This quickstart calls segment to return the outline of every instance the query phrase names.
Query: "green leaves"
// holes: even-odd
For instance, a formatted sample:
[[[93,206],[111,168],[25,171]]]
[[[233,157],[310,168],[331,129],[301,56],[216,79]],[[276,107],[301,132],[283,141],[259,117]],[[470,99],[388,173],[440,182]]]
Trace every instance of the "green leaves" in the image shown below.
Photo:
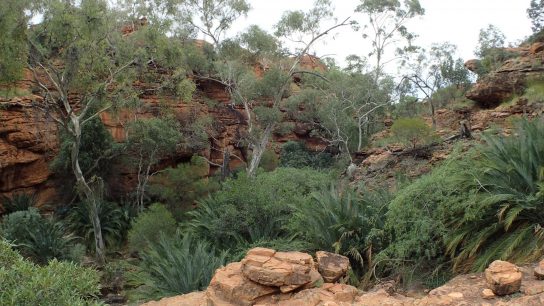
[[[206,289],[216,269],[224,264],[226,253],[218,253],[210,243],[197,240],[186,234],[178,233],[172,236],[163,234],[150,243],[149,247],[140,253],[141,261],[134,272],[129,275],[129,279],[132,285],[139,286],[131,292],[130,297],[132,301],[142,301],[183,294]]]

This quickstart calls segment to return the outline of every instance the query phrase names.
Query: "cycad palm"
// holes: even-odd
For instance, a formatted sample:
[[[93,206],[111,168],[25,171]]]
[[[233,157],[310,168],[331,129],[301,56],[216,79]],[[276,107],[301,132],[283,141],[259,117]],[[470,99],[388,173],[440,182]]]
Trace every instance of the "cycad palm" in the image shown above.
[[[506,138],[498,136],[486,137],[488,146],[483,150],[481,163],[482,169],[479,175],[469,180],[479,188],[483,200],[479,203],[471,203],[478,208],[470,213],[478,218],[470,220],[463,218],[452,222],[454,231],[449,240],[448,251],[455,259],[455,267],[461,270],[471,267],[476,270],[482,270],[493,260],[498,259],[509,260],[518,262],[522,261],[535,260],[543,254],[544,238],[544,169],[544,122],[535,120],[531,122],[521,121],[515,136]]]
[[[315,249],[327,250],[345,255],[358,264],[355,268],[360,271],[371,261],[372,253],[383,245],[383,231],[385,215],[389,198],[388,194],[379,192],[365,192],[360,194],[350,189],[341,192],[333,187],[328,191],[314,193],[311,200],[304,205],[294,208],[296,212],[290,226],[291,231],[307,242]]]

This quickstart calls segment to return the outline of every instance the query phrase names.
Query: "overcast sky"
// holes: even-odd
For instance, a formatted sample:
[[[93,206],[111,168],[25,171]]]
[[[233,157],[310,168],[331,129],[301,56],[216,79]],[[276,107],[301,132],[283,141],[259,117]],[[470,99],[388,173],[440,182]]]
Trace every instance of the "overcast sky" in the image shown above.
[[[477,44],[479,30],[489,24],[493,24],[499,27],[505,34],[508,42],[515,42],[531,34],[530,23],[526,13],[530,0],[419,0],[426,11],[425,15],[410,22],[409,29],[419,35],[417,44],[426,48],[435,42],[449,41],[457,45],[461,57],[466,60],[474,57],[473,52]],[[251,24],[256,24],[271,31],[274,25],[286,10],[305,10],[311,7],[314,0],[249,0],[253,8],[249,13],[247,18],[242,18],[238,20],[229,34],[230,35],[243,30]],[[326,37],[326,45],[320,44],[315,48],[318,55],[334,54],[335,58],[341,63],[346,56],[352,54],[364,55],[368,53],[368,47],[361,37],[361,33],[354,32],[346,26],[333,37]],[[332,0],[335,10],[335,16],[342,19],[350,16],[360,22],[364,22],[363,16],[352,13],[360,0]]]

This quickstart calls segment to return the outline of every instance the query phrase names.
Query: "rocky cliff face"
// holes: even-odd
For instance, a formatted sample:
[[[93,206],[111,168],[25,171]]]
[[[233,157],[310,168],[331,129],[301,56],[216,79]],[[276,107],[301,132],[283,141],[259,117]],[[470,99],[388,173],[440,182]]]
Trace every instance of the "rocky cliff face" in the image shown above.
[[[502,64],[500,68],[480,78],[472,89],[467,92],[466,97],[471,100],[478,102],[481,106],[488,107],[495,106],[517,94],[521,94],[525,88],[527,81],[536,78],[542,78],[544,75],[544,42],[538,42],[529,46],[517,48],[511,48],[504,51],[515,55],[513,58],[509,59]],[[475,73],[480,65],[478,60],[470,60],[465,63],[465,67]]]
[[[15,85],[20,96],[6,98],[0,96],[0,195],[10,195],[21,192],[35,193],[39,204],[51,203],[58,199],[57,187],[49,165],[58,152],[59,146],[58,128],[54,121],[32,106],[40,103],[42,97],[32,94],[32,74],[27,72],[23,80]],[[195,153],[201,154],[217,165],[223,163],[223,151],[227,150],[243,158],[247,152],[241,152],[240,140],[246,129],[245,115],[242,108],[232,105],[227,91],[218,83],[207,81],[199,81],[192,101],[187,102],[171,99],[167,106],[183,126],[205,116],[210,117],[212,121],[208,149],[189,149],[179,150],[170,163],[186,161]],[[278,152],[281,143],[291,140],[305,141],[310,149],[324,149],[324,144],[318,139],[310,137],[311,127],[291,121],[294,131],[287,134],[275,134],[271,148]],[[125,138],[125,125],[134,118],[134,111],[121,111],[115,114],[107,113],[102,114],[101,119],[112,135],[115,141],[122,142]],[[160,115],[159,107],[164,107],[163,99],[153,95],[140,95],[143,105],[137,112],[138,118],[148,118]],[[114,188],[119,193],[128,192],[133,185],[136,175],[132,169],[112,165],[118,173]],[[242,161],[232,157],[230,165],[232,169],[242,166]],[[302,63],[310,67],[317,65],[310,59],[306,59],[308,63]],[[147,86],[144,84],[135,84],[135,86]],[[218,170],[212,166],[211,172]]]

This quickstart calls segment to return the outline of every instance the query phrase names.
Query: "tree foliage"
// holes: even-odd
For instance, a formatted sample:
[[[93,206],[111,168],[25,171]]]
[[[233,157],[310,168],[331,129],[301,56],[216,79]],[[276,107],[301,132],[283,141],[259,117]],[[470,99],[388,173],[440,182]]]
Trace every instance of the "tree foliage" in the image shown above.
[[[527,13],[532,23],[532,27],[533,33],[537,33],[541,31],[543,29],[544,23],[544,1],[540,0],[531,0],[530,5],[531,6],[527,9]]]
[[[416,118],[401,118],[396,120],[393,124],[391,128],[392,136],[398,141],[414,149],[419,145],[423,145],[427,144],[432,141],[433,137],[433,132],[431,128],[422,119]]]

